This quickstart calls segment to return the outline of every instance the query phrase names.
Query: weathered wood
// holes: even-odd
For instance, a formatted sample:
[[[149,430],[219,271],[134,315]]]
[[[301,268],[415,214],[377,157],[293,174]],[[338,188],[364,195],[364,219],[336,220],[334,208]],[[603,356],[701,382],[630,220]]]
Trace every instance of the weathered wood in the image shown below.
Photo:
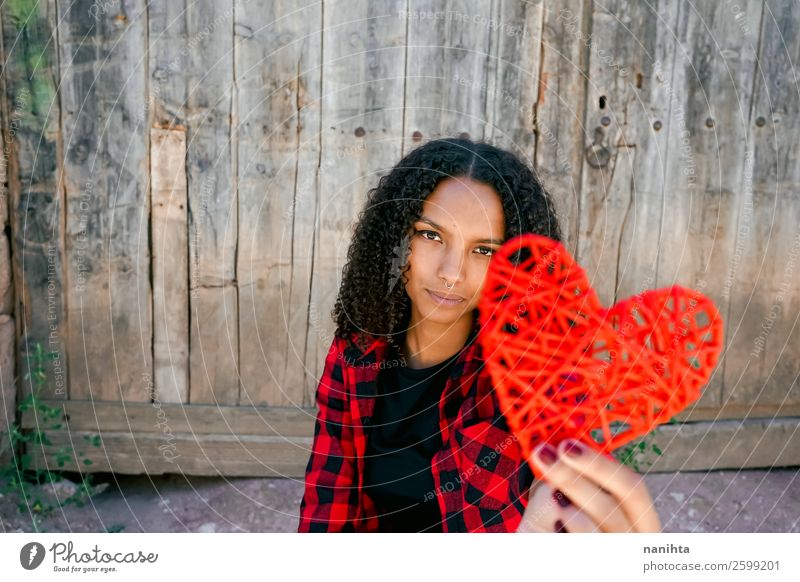
[[[98,433],[78,431],[57,431],[51,435],[53,446],[31,449],[35,466],[44,466],[45,458],[60,446],[73,446],[79,461],[82,454],[91,459],[92,465],[81,465],[73,460],[66,468],[85,472],[112,471],[119,473],[206,475],[303,477],[312,440],[310,436],[302,437],[207,434],[196,437],[190,435],[164,432],[102,432],[99,447],[88,445],[83,435],[93,437]],[[657,444],[663,453],[657,456],[651,451],[640,458],[640,468],[646,472],[700,471],[720,469],[781,467],[800,464],[800,418],[783,418],[771,420],[724,421],[666,425],[659,428],[649,442]]]
[[[641,458],[653,462],[646,470],[654,472],[785,467],[800,465],[800,418],[777,418],[773,419],[734,420],[668,425],[659,427],[650,442],[657,445],[662,451],[662,455],[656,455],[651,451]]]
[[[743,186],[743,195],[735,204],[739,214],[736,243],[727,266],[723,289],[730,293],[730,309],[728,316],[729,345],[724,363],[724,403],[795,406],[800,403],[800,387],[797,381],[800,370],[800,331],[797,326],[800,313],[800,134],[800,97],[797,90],[797,58],[800,53],[800,5],[790,0],[769,1],[765,4],[753,103],[737,122],[747,128],[747,150],[743,166],[737,167],[735,177]],[[750,27],[758,24],[748,20]]]
[[[791,75],[800,40],[800,9],[790,0],[692,3],[685,0],[544,3],[455,0],[287,2],[126,0],[65,2],[45,1],[0,6],[2,75],[0,115],[8,177],[14,294],[0,266],[0,335],[15,323],[2,317],[14,295],[20,376],[29,371],[24,356],[39,342],[56,358],[47,362],[48,404],[66,397],[66,358],[70,363],[70,401],[64,404],[68,428],[54,436],[56,445],[101,432],[107,448],[92,451],[103,458],[87,469],[208,474],[303,476],[313,429],[315,392],[334,328],[330,318],[355,220],[371,187],[408,151],[426,140],[465,133],[513,151],[534,164],[556,201],[567,245],[585,268],[605,304],[675,282],[711,295],[725,316],[728,348],[701,401],[675,418],[687,424],[661,427],[656,441],[665,452],[653,470],[765,466],[796,463],[800,389],[797,385],[800,299],[800,137],[800,101]],[[0,359],[0,374],[7,379],[10,367]],[[0,232],[0,265],[6,252]]]
[[[190,435],[168,435],[157,433],[104,432],[101,436],[99,448],[88,444],[83,436],[95,437],[94,433],[68,433],[61,431],[51,434],[52,446],[31,447],[32,465],[39,468],[54,467],[49,457],[57,448],[66,446],[74,448],[73,458],[62,469],[85,472],[111,472],[123,474],[178,474],[182,475],[284,477],[302,478],[312,441],[311,437],[293,437],[218,435],[210,435],[196,438]],[[82,464],[83,458],[89,458],[91,465]]]
[[[736,234],[737,207],[743,199],[742,180],[747,130],[746,120],[752,99],[758,36],[758,23],[761,16],[762,0],[738,2],[739,14],[727,3],[681,3],[677,32],[680,42],[670,85],[673,97],[666,157],[664,212],[658,247],[657,287],[679,284],[703,292],[715,302],[723,318],[728,311],[728,299],[721,286],[734,253]],[[728,358],[723,354],[722,360],[709,381],[700,400],[700,406],[722,406],[724,361]],[[730,337],[730,326],[726,325],[726,344]]]
[[[16,409],[15,405],[16,389],[14,374],[15,370],[14,365],[15,323],[13,317],[7,314],[0,314],[0,467],[12,457],[9,434],[10,427],[15,421],[15,415]],[[64,400],[58,400],[57,404]]]
[[[187,238],[187,187],[185,166],[186,154],[186,135],[184,130],[150,129],[150,184],[152,234],[153,313],[154,396],[162,402],[189,402],[189,312]]]
[[[91,0],[59,3],[58,34],[62,108],[63,175],[66,198],[66,245],[69,262],[67,296],[69,331],[68,354],[70,366],[71,399],[142,401],[150,399],[149,380],[152,373],[152,334],[148,236],[150,209],[147,193],[149,131],[142,121],[146,97],[146,25],[144,0],[129,0],[103,3],[101,12]]]
[[[187,139],[186,171],[188,184],[190,320],[189,359],[190,365],[188,398],[184,402],[237,405],[239,394],[237,368],[238,354],[236,272],[236,248],[238,225],[234,158],[235,136],[232,130],[235,114],[232,94],[234,49],[233,38],[234,4],[206,0],[199,2],[157,0],[148,7],[150,48],[152,123],[157,126],[185,128]]]
[[[20,376],[28,375],[33,364],[27,359],[39,343],[48,356],[41,396],[52,398],[67,398],[67,352],[65,348],[66,323],[64,260],[64,208],[62,187],[58,180],[60,138],[58,124],[61,108],[56,88],[59,80],[57,49],[55,38],[56,14],[53,0],[34,3],[4,2],[0,8],[2,23],[3,70],[0,82],[3,88],[3,161],[7,166],[9,197],[9,222],[12,232],[13,275],[16,299],[17,343],[17,368]],[[21,381],[22,393],[29,394],[32,388],[30,382]]]
[[[309,321],[306,338],[306,357],[308,371],[304,388],[303,403],[313,405],[315,391],[333,335],[334,326],[330,314],[336,298],[355,219],[366,201],[367,193],[401,157],[401,140],[391,136],[402,136],[403,87],[406,58],[406,21],[397,17],[397,3],[385,1],[329,2],[324,3],[325,41],[321,113],[319,176],[312,267],[313,283],[308,303]]]
[[[584,116],[586,109],[586,77],[588,52],[584,43],[580,41],[588,30],[591,13],[586,13],[584,0],[566,0],[555,5],[544,5],[541,32],[528,31],[541,39],[541,46],[539,58],[541,71],[537,76],[538,83],[533,125],[536,134],[535,153],[535,164],[538,174],[553,197],[566,248],[575,256],[578,239],[578,219],[584,143]],[[523,58],[518,66],[532,69],[535,63]]]
[[[217,434],[267,436],[313,436],[315,410],[311,408],[279,407],[239,407],[207,405],[185,405],[154,402],[126,404],[124,414],[120,413],[120,406],[114,402],[44,401],[48,405],[61,407],[66,416],[66,425],[71,431],[148,433],[167,425],[173,434]],[[28,428],[37,426],[37,421],[32,411],[26,411],[22,418],[22,426]]]
[[[566,28],[576,35],[588,52],[589,76],[585,123],[586,141],[582,157],[582,183],[580,193],[578,260],[586,268],[595,289],[606,305],[655,287],[658,246],[658,231],[662,218],[662,185],[665,171],[663,153],[667,146],[670,102],[669,79],[663,79],[664,71],[672,71],[675,52],[674,30],[678,20],[677,3],[657,3],[657,13],[648,4],[620,0],[602,5],[593,5],[591,32],[577,31],[576,16],[565,13]]]
[[[485,25],[491,27],[490,52],[486,64],[486,105],[484,137],[495,145],[513,152],[530,165],[534,165],[535,146],[534,115],[540,84],[540,67],[543,44],[541,37],[542,21],[545,11],[543,2],[495,2],[491,4],[492,13]],[[463,91],[478,91],[475,87],[466,86]]]
[[[312,2],[259,2],[236,2],[235,99],[237,114],[237,176],[239,187],[239,237],[237,270],[240,309],[238,327],[240,342],[241,405],[310,405],[306,396],[306,370],[312,360],[305,355],[308,324],[318,184],[322,43],[322,5]]]
[[[388,10],[408,29],[405,83],[403,154],[418,145],[418,141],[455,136],[465,132],[474,139],[485,138],[487,103],[487,66],[491,49],[493,3],[489,2],[418,0],[409,2],[405,6],[392,3]],[[414,138],[417,131],[422,137]]]

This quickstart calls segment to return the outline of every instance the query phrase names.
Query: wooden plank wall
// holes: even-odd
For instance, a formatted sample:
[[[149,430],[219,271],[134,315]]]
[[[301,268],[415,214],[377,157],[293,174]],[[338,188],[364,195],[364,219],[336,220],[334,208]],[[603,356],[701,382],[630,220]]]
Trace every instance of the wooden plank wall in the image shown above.
[[[655,469],[751,466],[800,463],[797,315],[800,311],[800,161],[798,139],[800,102],[794,70],[800,51],[800,11],[792,0],[691,3],[687,0],[636,1],[394,0],[267,0],[7,2],[2,5],[3,107],[17,324],[18,370],[37,341],[55,356],[48,364],[48,400],[64,399],[74,434],[103,432],[105,458],[92,467],[124,471],[302,475],[312,431],[314,395],[333,330],[330,316],[355,219],[369,189],[409,150],[432,138],[464,134],[511,149],[532,164],[555,197],[568,248],[587,269],[603,301],[609,303],[647,289],[678,283],[707,292],[725,315],[727,350],[701,401],[658,435],[665,450]],[[704,439],[729,445],[711,458]],[[181,461],[162,455],[165,439]]]

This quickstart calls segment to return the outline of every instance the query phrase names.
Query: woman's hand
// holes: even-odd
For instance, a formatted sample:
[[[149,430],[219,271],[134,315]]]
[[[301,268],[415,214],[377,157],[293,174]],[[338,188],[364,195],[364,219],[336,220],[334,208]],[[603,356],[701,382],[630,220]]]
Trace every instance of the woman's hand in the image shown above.
[[[651,497],[641,476],[622,464],[577,441],[567,439],[558,445],[558,449],[544,442],[535,448],[531,457],[545,479],[533,484],[529,492],[528,502],[517,532],[657,532],[661,530],[660,520],[654,508]]]

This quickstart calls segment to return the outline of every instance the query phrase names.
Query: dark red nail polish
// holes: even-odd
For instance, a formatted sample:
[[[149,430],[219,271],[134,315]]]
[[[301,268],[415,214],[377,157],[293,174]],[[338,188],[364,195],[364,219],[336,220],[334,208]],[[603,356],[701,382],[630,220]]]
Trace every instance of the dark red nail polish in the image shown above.
[[[574,457],[580,456],[582,453],[582,449],[580,445],[576,441],[572,440],[566,440],[565,442],[564,449],[567,454]]]
[[[571,503],[570,499],[559,490],[555,489],[553,492],[553,497],[556,502],[562,507],[566,507],[572,504]]]
[[[564,526],[563,521],[559,519],[555,521],[554,529],[555,533],[568,533]]]
[[[557,453],[556,449],[549,444],[544,444],[539,451],[539,457],[542,462],[547,465],[553,464],[557,459]]]

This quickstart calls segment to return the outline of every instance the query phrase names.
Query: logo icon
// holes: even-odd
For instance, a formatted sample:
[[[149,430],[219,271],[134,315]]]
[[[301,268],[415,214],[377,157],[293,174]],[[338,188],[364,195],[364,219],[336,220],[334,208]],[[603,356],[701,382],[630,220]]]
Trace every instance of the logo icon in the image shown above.
[[[401,243],[393,247],[393,251],[394,255],[391,262],[390,269],[390,279],[388,287],[387,296],[391,293],[398,281],[404,273],[403,270],[408,262],[408,258],[411,254],[410,243],[410,236],[406,233],[402,239]]]
[[[34,570],[43,562],[45,555],[45,549],[43,545],[37,542],[29,542],[23,546],[20,552],[20,562],[23,568],[27,570]]]

